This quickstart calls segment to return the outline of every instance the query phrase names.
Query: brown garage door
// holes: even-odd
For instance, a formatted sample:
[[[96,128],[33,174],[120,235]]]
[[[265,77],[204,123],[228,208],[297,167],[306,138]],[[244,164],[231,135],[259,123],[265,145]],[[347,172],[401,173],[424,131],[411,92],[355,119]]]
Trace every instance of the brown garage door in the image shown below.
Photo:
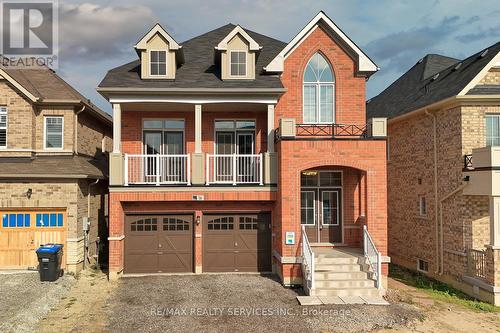
[[[271,219],[269,213],[261,213],[257,214],[231,214],[205,215],[203,219],[203,272],[231,272],[235,271],[248,272],[267,272],[271,271]]]
[[[156,273],[189,272],[193,272],[192,231],[193,219],[192,215],[140,215],[130,216],[126,216],[125,235],[125,246],[124,273]]]

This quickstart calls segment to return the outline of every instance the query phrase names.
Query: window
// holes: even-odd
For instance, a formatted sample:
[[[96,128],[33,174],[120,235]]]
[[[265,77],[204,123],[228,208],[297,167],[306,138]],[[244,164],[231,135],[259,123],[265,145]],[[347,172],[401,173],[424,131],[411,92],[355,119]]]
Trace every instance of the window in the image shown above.
[[[489,146],[500,146],[500,115],[486,115],[486,145]]]
[[[1,106],[0,109],[0,148],[6,148],[7,146],[7,109],[5,106]]]
[[[59,116],[55,117],[52,116],[45,117],[45,149],[63,149],[63,117]]]
[[[429,266],[428,262],[421,259],[418,259],[417,262],[417,270],[421,272],[427,273],[429,270]]]
[[[61,213],[40,213],[36,214],[36,227],[63,227],[64,224],[63,219],[63,214]]]
[[[301,224],[304,224],[309,225],[307,224],[314,225],[315,223],[315,192],[313,191],[301,191]]]
[[[131,230],[132,232],[145,231],[157,231],[157,219],[155,218],[145,218],[147,219],[140,220],[133,222],[130,224]]]
[[[190,222],[188,221],[182,220],[175,218],[164,218],[163,221],[163,230],[166,231],[188,231],[189,229]]]
[[[303,82],[303,119],[305,123],[334,123],[334,87],[335,79],[331,67],[324,57],[319,53],[315,53],[307,65],[304,73]]]
[[[420,196],[419,199],[419,214],[420,216],[424,216],[427,215],[426,199],[425,196]]]
[[[167,55],[167,51],[150,51],[150,75],[153,76],[166,76],[167,74],[167,63],[166,59]]]
[[[258,230],[258,219],[253,217],[248,217],[243,216],[239,217],[239,229],[242,230]]]
[[[222,217],[211,220],[208,221],[207,226],[208,230],[233,230],[234,226],[234,221],[233,217]]]
[[[2,217],[2,227],[5,228],[17,228],[30,227],[30,214],[15,213],[11,213],[9,214],[3,214]]]
[[[247,55],[246,51],[231,51],[230,54],[230,76],[245,76],[247,75],[246,71]]]

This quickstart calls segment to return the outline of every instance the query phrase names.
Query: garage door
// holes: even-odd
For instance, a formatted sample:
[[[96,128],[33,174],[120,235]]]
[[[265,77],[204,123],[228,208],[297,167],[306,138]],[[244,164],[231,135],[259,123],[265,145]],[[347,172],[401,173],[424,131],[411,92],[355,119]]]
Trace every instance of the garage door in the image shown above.
[[[193,220],[193,215],[138,215],[132,216],[128,215],[126,218],[125,233],[125,248],[124,269],[125,273],[158,273],[193,272],[193,247],[192,242],[193,236],[192,232]]]
[[[66,215],[65,211],[51,210],[24,211],[0,209],[0,269],[18,269],[35,268],[39,265],[35,251],[40,245],[50,243],[56,243],[65,244],[66,240]],[[61,265],[65,266],[65,256]]]
[[[271,271],[271,219],[269,213],[262,213],[258,214],[232,214],[204,215],[203,222],[203,272],[267,272]]]

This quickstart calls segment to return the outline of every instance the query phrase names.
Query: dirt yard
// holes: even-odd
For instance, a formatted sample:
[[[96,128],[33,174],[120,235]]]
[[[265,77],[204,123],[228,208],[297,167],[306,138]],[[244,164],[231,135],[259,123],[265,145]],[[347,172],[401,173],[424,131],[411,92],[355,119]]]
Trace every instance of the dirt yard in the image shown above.
[[[137,278],[123,278],[117,282],[108,282],[103,273],[86,272],[81,274],[59,300],[50,313],[34,318],[30,327],[37,327],[39,332],[83,332],[140,331],[229,332],[240,331],[277,332],[285,330],[291,332],[498,332],[500,327],[500,314],[480,312],[459,306],[435,301],[421,291],[390,279],[389,300],[393,303],[389,306],[341,305],[300,307],[295,298],[299,291],[283,288],[274,278],[249,275],[160,276]],[[29,315],[19,305],[11,311],[19,311],[18,318]],[[42,318],[37,324],[37,318]]]

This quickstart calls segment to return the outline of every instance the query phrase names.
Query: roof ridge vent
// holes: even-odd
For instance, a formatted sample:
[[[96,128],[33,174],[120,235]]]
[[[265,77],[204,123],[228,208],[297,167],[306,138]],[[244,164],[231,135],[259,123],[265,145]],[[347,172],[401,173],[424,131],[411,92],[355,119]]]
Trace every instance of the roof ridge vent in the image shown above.
[[[484,50],[481,54],[479,58],[482,58],[486,56],[489,50],[490,49],[485,49],[487,50]]]
[[[432,77],[431,81],[435,81],[439,76],[441,74],[438,73],[436,74]]]
[[[459,69],[462,65],[462,62],[459,62],[453,69],[453,71],[455,71]]]

